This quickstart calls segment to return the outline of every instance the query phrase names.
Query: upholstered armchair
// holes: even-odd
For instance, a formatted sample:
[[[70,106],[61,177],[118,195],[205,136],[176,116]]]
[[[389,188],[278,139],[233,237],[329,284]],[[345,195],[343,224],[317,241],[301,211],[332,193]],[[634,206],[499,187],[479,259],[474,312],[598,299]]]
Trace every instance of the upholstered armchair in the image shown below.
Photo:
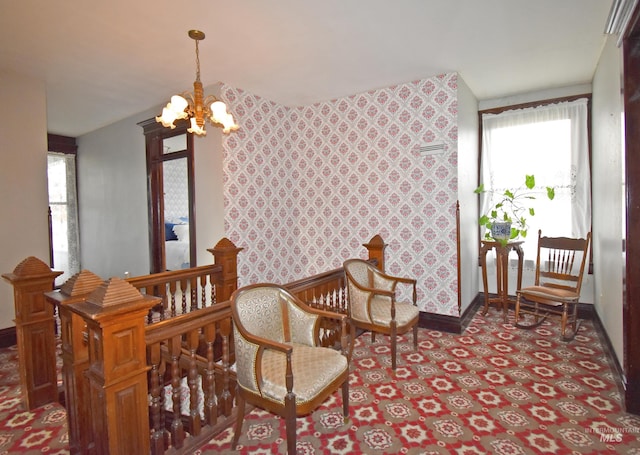
[[[385,274],[370,263],[360,259],[350,259],[343,263],[347,283],[348,301],[348,312],[353,338],[355,327],[371,331],[372,341],[375,341],[375,332],[386,334],[390,336],[392,370],[396,369],[396,336],[405,333],[412,329],[414,349],[417,349],[417,335],[419,312],[417,305],[416,280],[411,278],[396,277]],[[413,286],[412,302],[396,302],[395,291],[398,283],[402,283]]]
[[[232,448],[236,447],[242,428],[246,401],[285,418],[288,454],[296,454],[296,417],[309,414],[340,387],[342,388],[343,413],[346,422],[349,415],[347,342],[346,316],[313,308],[299,300],[282,287],[274,284],[257,284],[238,289],[231,298],[238,391],[237,396],[238,414]],[[341,342],[342,351],[319,346],[321,318],[332,318],[340,321],[342,331]]]

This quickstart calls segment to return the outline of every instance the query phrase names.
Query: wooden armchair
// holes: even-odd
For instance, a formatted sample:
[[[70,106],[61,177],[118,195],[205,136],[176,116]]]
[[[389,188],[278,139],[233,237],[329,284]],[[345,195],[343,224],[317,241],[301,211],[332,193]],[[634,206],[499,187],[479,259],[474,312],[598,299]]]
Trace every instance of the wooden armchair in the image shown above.
[[[295,297],[282,287],[274,284],[257,284],[238,289],[231,297],[238,391],[237,396],[238,414],[232,448],[236,447],[242,429],[245,401],[284,417],[286,425],[287,447],[288,454],[296,454],[296,417],[310,413],[342,386],[343,414],[346,422],[349,414],[348,387],[349,364],[346,354],[346,316],[312,308]],[[319,345],[320,318],[338,319],[341,323],[342,333],[341,339],[342,352]]]
[[[348,309],[353,339],[355,327],[371,331],[372,341],[375,341],[375,332],[391,335],[391,351],[392,369],[396,370],[396,336],[413,329],[413,335],[414,349],[417,349],[417,335],[419,312],[417,305],[416,280],[411,278],[394,277],[385,274],[366,261],[359,259],[350,259],[343,263],[345,272],[349,299]],[[395,302],[395,289],[398,283],[405,283],[413,286],[413,302]]]
[[[558,317],[561,322],[561,336],[566,341],[572,340],[580,325],[577,317],[577,308],[588,252],[591,234],[587,234],[586,238],[548,237],[543,237],[540,230],[538,236],[538,245],[534,286],[527,287],[517,290],[517,296],[515,310],[515,326],[522,328],[532,328],[538,326],[548,317]]]

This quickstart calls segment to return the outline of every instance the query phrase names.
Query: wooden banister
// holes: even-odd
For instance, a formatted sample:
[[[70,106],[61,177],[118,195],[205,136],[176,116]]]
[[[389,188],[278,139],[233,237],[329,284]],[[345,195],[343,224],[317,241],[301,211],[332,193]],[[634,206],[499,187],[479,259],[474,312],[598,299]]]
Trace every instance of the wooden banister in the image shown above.
[[[70,304],[66,307],[82,318],[87,326],[88,336],[89,367],[86,373],[89,381],[89,390],[92,413],[92,431],[96,438],[94,449],[96,454],[146,454],[150,451],[146,348],[144,332],[146,316],[150,308],[160,302],[159,298],[144,296],[135,288],[119,278],[112,278],[104,283],[81,302]]]
[[[371,238],[369,242],[363,245],[368,251],[369,255],[369,259],[375,259],[377,262],[377,266],[380,271],[384,272],[385,270],[384,251],[387,245],[384,242],[381,236],[378,234]]]
[[[53,290],[55,278],[64,272],[51,271],[48,265],[39,259],[31,256],[19,263],[11,273],[2,274],[2,277],[13,285],[14,293],[14,302],[20,381],[26,408],[30,410],[45,404],[58,401],[57,376],[55,346],[55,324],[53,307],[45,303],[44,293]]]
[[[80,454],[91,453],[94,447],[92,425],[89,381],[85,373],[89,367],[88,334],[86,325],[81,316],[71,311],[68,305],[86,300],[92,292],[102,285],[103,281],[100,277],[87,270],[82,270],[64,283],[58,291],[53,291],[45,294],[46,299],[49,303],[57,308],[60,319],[61,339],[62,375],[69,436],[69,448],[71,454]]]
[[[38,265],[34,278],[45,280],[48,286],[36,287],[23,286],[27,296],[16,294],[16,300],[47,309],[38,337],[47,345],[46,355],[36,359],[54,365],[48,369],[55,374],[55,342],[53,308],[57,306],[61,321],[63,377],[68,415],[70,453],[150,453],[157,455],[168,453],[188,453],[228,427],[235,419],[235,377],[230,304],[228,300],[237,287],[237,256],[242,249],[223,238],[210,252],[214,255],[216,264],[178,271],[166,272],[123,280],[115,278],[105,281],[85,270],[73,277],[58,291],[53,291],[53,280],[59,273]],[[343,269],[339,268],[284,285],[293,293],[314,307],[345,314],[347,302]],[[378,235],[365,245],[369,252],[369,260],[383,269],[385,244]],[[345,334],[336,326],[323,327],[323,345],[335,346]],[[149,323],[149,309],[162,304],[176,315]],[[22,289],[24,267],[4,277]],[[185,380],[189,391],[187,416],[183,413],[182,392]],[[28,363],[24,369],[30,376],[41,367]],[[165,409],[165,393],[170,399],[170,412]],[[200,392],[204,397],[202,408],[197,396]],[[43,295],[47,305],[38,303]],[[145,294],[156,293],[156,298]]]
[[[238,248],[228,238],[223,238],[218,242],[214,248],[207,250],[214,256],[216,264],[222,266],[222,274],[216,284],[216,291],[219,301],[224,301],[229,299],[231,295],[237,288],[238,275],[237,274],[237,259],[238,253],[244,248]]]

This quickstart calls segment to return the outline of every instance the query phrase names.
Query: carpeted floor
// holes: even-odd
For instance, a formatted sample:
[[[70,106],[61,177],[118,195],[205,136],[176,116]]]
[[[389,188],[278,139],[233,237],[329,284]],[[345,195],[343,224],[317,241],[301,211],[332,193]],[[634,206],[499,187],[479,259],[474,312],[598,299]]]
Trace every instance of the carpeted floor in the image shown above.
[[[341,400],[339,392],[309,417],[298,419],[298,454],[510,454],[640,454],[640,418],[621,411],[621,391],[604,352],[601,340],[590,322],[583,323],[579,335],[570,343],[561,342],[556,327],[547,323],[533,331],[517,329],[510,324],[503,324],[501,314],[493,309],[485,318],[477,315],[462,336],[424,330],[419,332],[419,352],[413,351],[410,337],[403,337],[399,347],[401,356],[395,378],[391,372],[388,339],[379,335],[373,345],[368,334],[358,337],[351,369],[350,390],[351,421],[344,426],[341,413]],[[265,454],[286,453],[284,422],[261,410],[254,410],[245,420],[238,450],[245,454]],[[227,430],[197,453],[229,453],[232,430]]]
[[[311,415],[298,420],[298,454],[305,454],[541,454],[640,454],[640,417],[622,412],[621,392],[599,336],[590,322],[584,322],[580,332],[571,343],[561,342],[555,325],[544,325],[533,331],[517,330],[510,324],[503,324],[501,314],[492,309],[486,317],[476,316],[462,336],[420,329],[418,352],[413,351],[410,338],[402,337],[399,347],[399,362],[395,376],[391,373],[388,338],[379,335],[373,345],[368,333],[356,339],[350,382],[350,422],[344,425],[341,413],[341,398],[338,392]],[[0,350],[0,455],[12,453],[68,453],[65,411],[60,405],[49,405],[30,412],[24,411],[20,403],[15,348]],[[237,454],[285,454],[286,450],[284,421],[258,409],[247,414]],[[196,453],[230,453],[232,430],[228,429]]]

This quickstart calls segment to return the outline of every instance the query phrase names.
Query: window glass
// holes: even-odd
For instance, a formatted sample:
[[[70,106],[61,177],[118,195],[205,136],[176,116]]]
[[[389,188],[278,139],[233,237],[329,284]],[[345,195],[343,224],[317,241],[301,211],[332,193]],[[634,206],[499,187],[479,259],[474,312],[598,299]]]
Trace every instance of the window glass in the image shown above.
[[[80,270],[79,259],[78,224],[76,202],[76,186],[75,155],[65,154],[49,152],[48,157],[48,183],[49,205],[51,213],[51,227],[53,258],[53,270],[65,272],[56,279],[56,286],[63,283]]]
[[[534,175],[536,183],[536,198],[526,202],[534,209],[535,215],[526,217],[529,229],[523,246],[527,259],[535,259],[537,233],[540,228],[545,236],[584,237],[590,229],[590,174],[588,154],[587,105],[585,98],[573,102],[557,103],[534,108],[506,111],[500,114],[483,114],[483,143],[481,180],[486,189],[491,189],[495,193],[524,186],[526,175]],[[492,205],[490,192],[481,199],[483,214]],[[546,187],[554,187],[556,197],[550,201],[546,195]]]

